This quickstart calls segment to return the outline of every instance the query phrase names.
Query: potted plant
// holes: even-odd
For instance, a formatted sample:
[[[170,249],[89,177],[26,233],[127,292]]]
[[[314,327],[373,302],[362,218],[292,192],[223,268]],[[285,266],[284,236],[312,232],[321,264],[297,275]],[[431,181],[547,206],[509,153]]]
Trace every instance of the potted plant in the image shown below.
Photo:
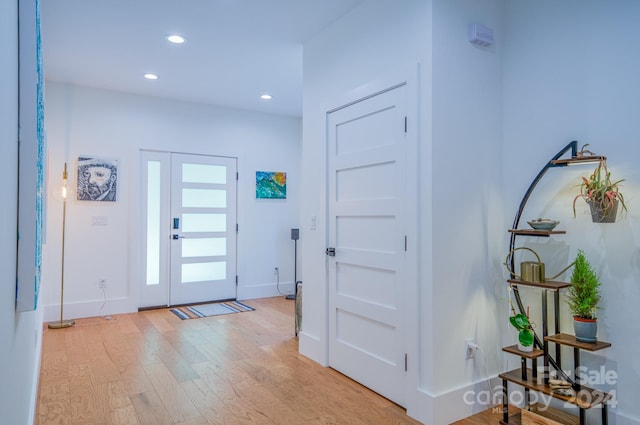
[[[533,326],[530,321],[527,315],[521,313],[517,313],[510,317],[510,322],[518,331],[518,350],[525,352],[530,352],[533,350],[534,340],[534,335]]]
[[[533,329],[533,323],[530,322],[529,317],[529,312],[527,306],[527,314],[520,313],[516,313],[511,297],[511,287],[509,287],[509,302],[512,314],[509,318],[511,324],[518,332],[518,350],[525,352],[532,352],[534,345],[535,335]]]
[[[578,199],[582,198],[588,203],[591,209],[592,218],[593,222],[610,223],[615,222],[619,203],[623,210],[628,211],[622,194],[619,190],[619,185],[624,179],[613,181],[611,175],[607,168],[605,159],[601,159],[592,174],[587,177],[582,176],[582,182],[580,185],[580,193],[574,197],[573,204],[574,218],[576,215],[576,203]]]
[[[597,327],[596,314],[601,297],[600,290],[601,283],[595,271],[586,258],[582,250],[578,250],[572,275],[570,280],[571,284],[567,293],[567,302],[572,314],[574,318],[574,329],[577,341],[585,342],[596,342]]]

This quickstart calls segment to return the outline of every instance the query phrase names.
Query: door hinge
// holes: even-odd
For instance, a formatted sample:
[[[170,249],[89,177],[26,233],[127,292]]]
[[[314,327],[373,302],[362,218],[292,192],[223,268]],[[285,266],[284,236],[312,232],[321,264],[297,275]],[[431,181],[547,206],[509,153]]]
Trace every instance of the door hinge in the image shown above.
[[[408,355],[409,354],[405,353],[404,360],[404,368],[405,372],[408,371]]]
[[[239,172],[236,172],[236,180],[239,180]]]
[[[404,247],[405,253],[408,249],[408,238],[405,234],[404,241]]]
[[[235,283],[237,287],[238,285],[238,275],[236,275],[235,278]]]
[[[407,133],[408,129],[408,120],[406,116],[404,118],[404,132]]]
[[[239,224],[236,224],[236,232],[239,232]]]

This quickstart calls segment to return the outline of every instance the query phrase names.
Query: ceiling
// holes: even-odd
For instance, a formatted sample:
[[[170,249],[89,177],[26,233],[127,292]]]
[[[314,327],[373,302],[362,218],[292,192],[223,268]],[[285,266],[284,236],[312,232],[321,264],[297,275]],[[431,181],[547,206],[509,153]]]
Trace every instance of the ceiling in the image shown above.
[[[292,116],[302,116],[302,44],[365,0],[50,0],[40,0],[45,73],[47,80],[166,98]],[[179,45],[169,43],[164,37],[172,32],[186,37],[186,43]],[[160,77],[153,81],[144,78],[145,73],[155,73]],[[268,102],[259,98],[262,93],[270,93],[274,98]]]

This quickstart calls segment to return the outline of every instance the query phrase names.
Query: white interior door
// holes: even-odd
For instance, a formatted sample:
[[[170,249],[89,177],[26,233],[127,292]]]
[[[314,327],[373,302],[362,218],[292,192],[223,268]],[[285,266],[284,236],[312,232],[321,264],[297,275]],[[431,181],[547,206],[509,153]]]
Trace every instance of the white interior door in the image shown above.
[[[328,116],[328,165],[329,187],[328,238],[330,247],[335,248],[335,256],[329,256],[329,365],[400,405],[405,403],[405,346],[402,308],[406,243],[405,217],[406,109],[406,89],[403,85],[332,112]]]
[[[236,216],[237,166],[235,158],[153,152],[143,152],[143,168],[145,175],[143,187],[144,199],[143,205],[144,275],[140,296],[140,307],[174,305],[236,298]]]

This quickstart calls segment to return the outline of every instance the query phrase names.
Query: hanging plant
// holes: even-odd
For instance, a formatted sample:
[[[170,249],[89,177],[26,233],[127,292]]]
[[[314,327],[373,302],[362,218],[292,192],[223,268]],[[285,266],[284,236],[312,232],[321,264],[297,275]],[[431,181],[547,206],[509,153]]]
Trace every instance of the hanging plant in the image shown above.
[[[616,180],[612,180],[611,173],[607,168],[606,159],[601,159],[591,175],[582,177],[582,181],[579,187],[580,193],[574,197],[573,204],[573,208],[574,218],[576,215],[576,203],[578,199],[582,199],[589,204],[592,214],[592,218],[594,222],[614,222],[618,211],[618,205],[621,205],[623,211],[628,211],[622,194],[619,189],[620,184],[625,179]]]

